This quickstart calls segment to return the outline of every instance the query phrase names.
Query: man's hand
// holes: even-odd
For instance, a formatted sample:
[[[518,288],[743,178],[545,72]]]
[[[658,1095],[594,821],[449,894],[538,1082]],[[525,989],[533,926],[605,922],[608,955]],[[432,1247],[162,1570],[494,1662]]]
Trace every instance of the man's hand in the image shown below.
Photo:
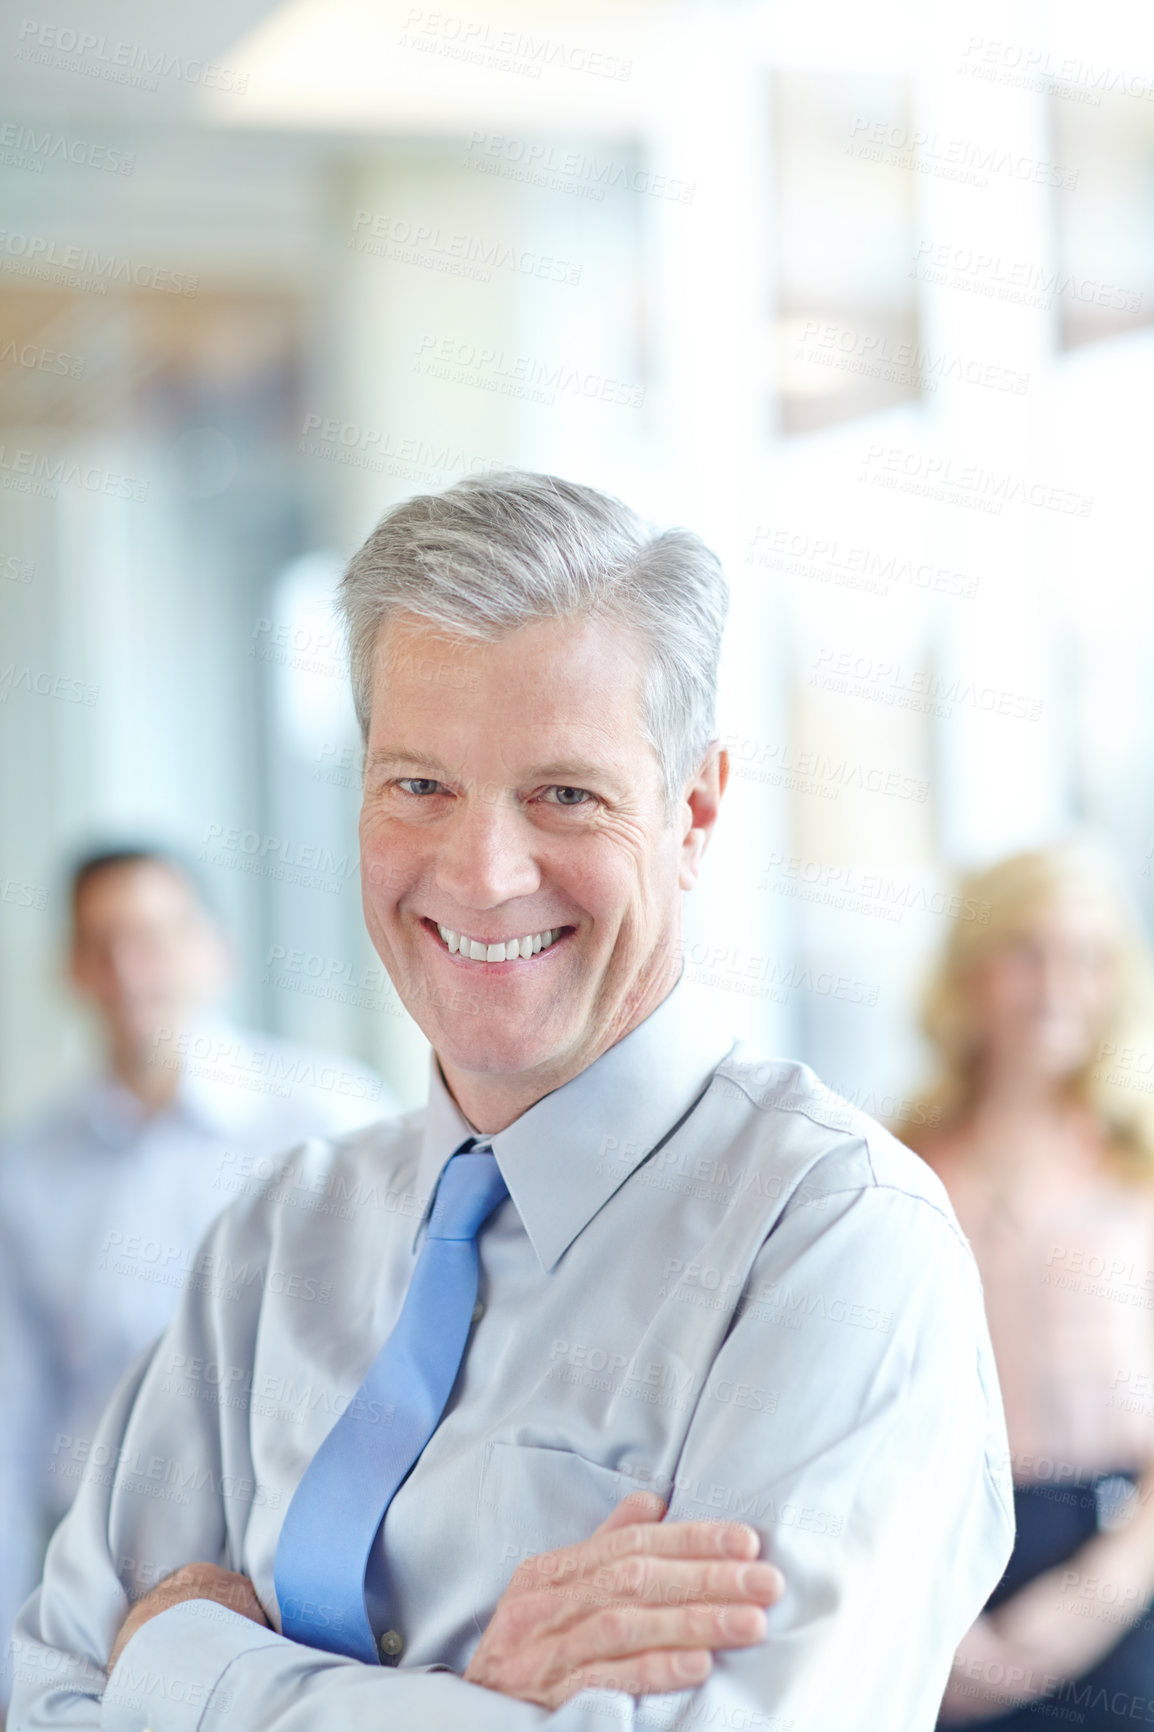
[[[701,1683],[711,1672],[713,1650],[748,1647],[764,1639],[767,1626],[764,1608],[779,1601],[785,1580],[775,1566],[757,1561],[760,1539],[744,1524],[701,1521],[661,1523],[666,1506],[655,1493],[640,1492],[629,1495],[586,1542],[531,1558],[520,1566],[499,1603],[465,1674],[466,1681],[552,1709],[588,1688],[618,1689],[634,1696],[683,1690]]]
[[[211,1600],[236,1612],[265,1627],[270,1626],[248,1577],[209,1563],[193,1563],[180,1568],[161,1582],[133,1606],[120,1629],[109,1657],[107,1671],[111,1672],[127,1643],[140,1627],[153,1617],[173,1606],[188,1600]]]

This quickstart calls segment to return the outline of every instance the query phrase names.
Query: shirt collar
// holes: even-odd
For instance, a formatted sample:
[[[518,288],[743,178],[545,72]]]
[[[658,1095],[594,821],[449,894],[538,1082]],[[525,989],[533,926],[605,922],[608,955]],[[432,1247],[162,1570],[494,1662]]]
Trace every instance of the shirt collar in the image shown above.
[[[430,1087],[420,1156],[418,1193],[431,1199],[440,1172],[461,1142],[472,1136],[492,1148],[523,1225],[544,1270],[548,1272],[603,1205],[689,1111],[734,1043],[700,989],[683,972],[674,988],[649,1016],[575,1077],[539,1100],[504,1130],[483,1138],[470,1126],[446,1087],[435,1054],[430,1055]]]
[[[145,1108],[139,1098],[113,1076],[104,1076],[83,1086],[79,1101],[80,1112],[88,1127],[98,1141],[113,1149],[125,1148],[137,1137],[146,1120]]]

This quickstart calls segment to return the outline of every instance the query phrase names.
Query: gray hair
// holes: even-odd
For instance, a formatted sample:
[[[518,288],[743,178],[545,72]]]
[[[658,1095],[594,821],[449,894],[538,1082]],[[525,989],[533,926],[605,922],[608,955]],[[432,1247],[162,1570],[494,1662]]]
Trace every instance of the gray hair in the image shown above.
[[[504,469],[464,478],[441,493],[414,496],[388,512],[352,560],[340,585],[339,602],[348,633],[353,697],[363,736],[368,740],[374,651],[381,628],[394,612],[407,611],[460,636],[491,641],[538,619],[599,615],[635,630],[649,651],[642,691],[642,731],[659,759],[667,816],[704,759],[715,734],[717,672],[729,590],[719,560],[695,534],[683,529],[659,530],[610,495],[549,475]]]

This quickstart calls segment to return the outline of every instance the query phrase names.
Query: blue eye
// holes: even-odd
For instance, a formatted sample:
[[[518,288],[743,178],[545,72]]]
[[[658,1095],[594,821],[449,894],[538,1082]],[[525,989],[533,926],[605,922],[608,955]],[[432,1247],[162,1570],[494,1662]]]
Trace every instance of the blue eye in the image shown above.
[[[560,785],[548,791],[557,793],[558,798],[556,803],[568,806],[575,806],[587,802],[591,796],[584,789]],[[560,796],[575,795],[576,799],[565,799]]]
[[[436,780],[428,778],[405,778],[400,780],[398,785],[413,793],[416,797],[425,796],[437,790],[441,786]]]

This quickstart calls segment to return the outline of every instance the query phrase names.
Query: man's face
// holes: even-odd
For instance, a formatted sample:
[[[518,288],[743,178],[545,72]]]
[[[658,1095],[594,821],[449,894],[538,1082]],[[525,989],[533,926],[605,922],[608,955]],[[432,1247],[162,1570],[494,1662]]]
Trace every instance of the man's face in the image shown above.
[[[189,1013],[223,986],[228,961],[223,941],[182,876],[159,861],[118,864],[97,871],[82,888],[77,905],[70,962],[71,979],[80,993],[94,1003],[114,1044],[139,1049],[154,1041],[160,1028],[179,1028]]]
[[[693,884],[704,835],[684,802],[666,822],[658,760],[640,730],[641,648],[627,631],[589,620],[535,622],[492,644],[455,640],[411,615],[397,615],[384,627],[377,645],[360,835],[364,907],[370,934],[402,1000],[448,1068],[534,1079],[548,1089],[586,1066],[658,1003],[676,977],[680,929],[679,889]],[[488,946],[550,935],[554,940],[528,956],[488,960]],[[465,939],[468,951],[452,951],[441,928]]]

